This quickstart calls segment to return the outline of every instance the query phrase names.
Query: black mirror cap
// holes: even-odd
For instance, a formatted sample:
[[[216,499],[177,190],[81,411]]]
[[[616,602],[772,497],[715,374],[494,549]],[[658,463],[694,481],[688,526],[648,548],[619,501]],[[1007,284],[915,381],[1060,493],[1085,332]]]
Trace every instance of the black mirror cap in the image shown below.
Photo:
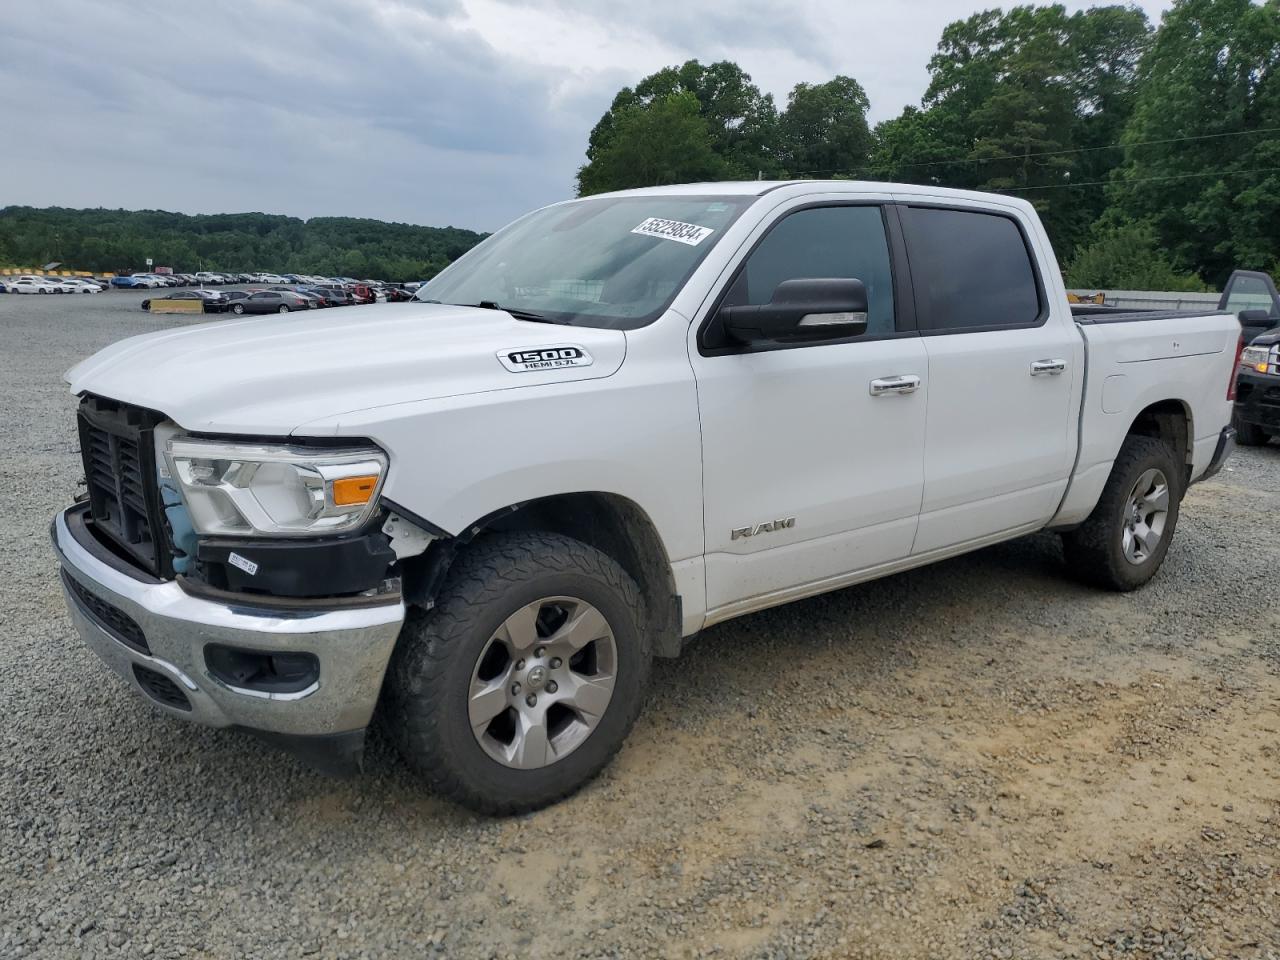
[[[868,294],[862,281],[850,278],[805,278],[782,281],[775,289],[769,304],[722,307],[720,315],[726,335],[743,344],[763,343],[770,344],[839,339],[860,336],[866,332],[868,323]]]

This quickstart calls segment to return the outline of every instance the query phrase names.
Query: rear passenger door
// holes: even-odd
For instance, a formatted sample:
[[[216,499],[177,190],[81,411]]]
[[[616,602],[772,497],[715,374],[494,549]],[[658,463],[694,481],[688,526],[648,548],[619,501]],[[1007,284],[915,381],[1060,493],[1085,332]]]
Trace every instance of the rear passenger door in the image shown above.
[[[1030,235],[1012,207],[1006,214],[983,207],[928,206],[911,203],[900,208],[911,270],[917,317],[928,360],[930,391],[926,428],[924,490],[914,555],[1013,532],[1048,522],[1065,492],[1077,441],[1073,383],[1083,376],[1083,345],[1063,299],[1060,309],[1052,309],[1046,279],[1040,275]]]

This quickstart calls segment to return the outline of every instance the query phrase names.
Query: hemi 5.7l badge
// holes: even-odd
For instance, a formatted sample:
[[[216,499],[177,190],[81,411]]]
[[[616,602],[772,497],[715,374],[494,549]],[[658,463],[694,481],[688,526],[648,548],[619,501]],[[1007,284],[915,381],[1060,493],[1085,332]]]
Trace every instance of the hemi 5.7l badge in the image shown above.
[[[509,372],[529,372],[562,368],[589,366],[593,362],[591,356],[579,347],[571,345],[558,345],[554,346],[499,351],[496,356]]]

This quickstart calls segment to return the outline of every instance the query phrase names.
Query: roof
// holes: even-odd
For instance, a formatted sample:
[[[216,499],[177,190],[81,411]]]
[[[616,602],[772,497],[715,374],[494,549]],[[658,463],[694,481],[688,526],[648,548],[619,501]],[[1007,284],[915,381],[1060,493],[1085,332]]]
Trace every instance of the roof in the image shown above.
[[[692,196],[759,196],[778,190],[793,188],[788,192],[801,193],[867,193],[927,196],[936,199],[978,200],[989,203],[1029,208],[1029,203],[1021,198],[1007,195],[926,185],[872,181],[803,179],[779,181],[726,181],[667,185],[632,189],[596,195],[601,196],[687,195]]]

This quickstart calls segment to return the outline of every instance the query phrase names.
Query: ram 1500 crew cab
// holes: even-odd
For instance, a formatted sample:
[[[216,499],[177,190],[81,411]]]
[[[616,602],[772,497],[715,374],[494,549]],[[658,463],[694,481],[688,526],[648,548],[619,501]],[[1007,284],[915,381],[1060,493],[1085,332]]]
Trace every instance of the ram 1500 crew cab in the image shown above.
[[[408,761],[440,792],[488,812],[526,810],[567,795],[604,766],[637,718],[652,656],[676,656],[685,640],[714,623],[1045,529],[1061,531],[1068,569],[1105,587],[1130,591],[1154,576],[1167,553],[1187,486],[1218,471],[1228,453],[1240,327],[1234,316],[1071,310],[1048,239],[1030,204],[1008,197],[877,183],[747,182],[642,189],[561,203],[524,216],[465,255],[400,305],[224,322],[132,337],[70,369],[88,493],[53,521],[70,615],[85,641],[135,689],[172,717],[254,730],[313,755],[355,763],[376,711]]]

